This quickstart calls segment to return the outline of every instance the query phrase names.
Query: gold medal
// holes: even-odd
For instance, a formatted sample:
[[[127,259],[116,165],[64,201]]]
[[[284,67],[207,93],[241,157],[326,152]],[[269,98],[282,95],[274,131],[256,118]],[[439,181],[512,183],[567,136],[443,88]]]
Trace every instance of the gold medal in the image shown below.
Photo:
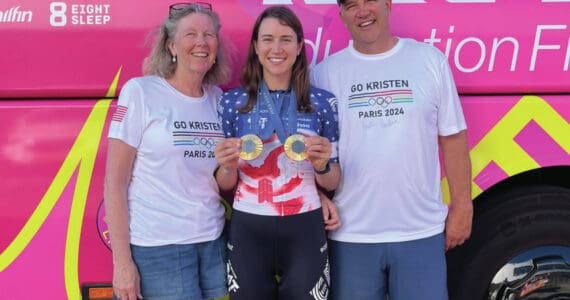
[[[284,149],[285,153],[291,160],[298,161],[302,161],[306,159],[308,155],[307,154],[305,144],[305,137],[300,134],[296,134],[289,136],[286,140],[284,144]]]
[[[241,144],[239,156],[242,160],[252,160],[260,156],[262,152],[263,148],[263,143],[261,139],[256,135],[252,134],[248,134],[241,137]]]

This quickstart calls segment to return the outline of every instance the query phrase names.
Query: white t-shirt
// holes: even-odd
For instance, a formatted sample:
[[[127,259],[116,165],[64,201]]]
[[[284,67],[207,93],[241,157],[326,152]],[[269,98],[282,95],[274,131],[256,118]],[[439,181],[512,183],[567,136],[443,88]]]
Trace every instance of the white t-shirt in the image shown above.
[[[111,123],[108,137],[119,139],[137,149],[128,197],[131,243],[140,246],[154,246],[170,244],[188,244],[214,240],[221,234],[224,223],[224,208],[220,201],[218,189],[213,173],[217,164],[213,154],[215,145],[223,136],[216,109],[217,98],[222,94],[221,89],[215,86],[207,85],[203,86],[204,96],[200,98],[192,98],[177,91],[164,79],[155,75],[131,79],[125,84],[119,97],[117,109]]]
[[[375,55],[366,55],[358,52],[351,46],[333,55],[317,66],[312,73],[314,84],[335,94],[338,100],[340,134],[339,141],[339,159],[342,172],[341,181],[334,198],[343,224],[340,229],[330,233],[330,238],[337,241],[369,243],[409,241],[424,238],[443,232],[448,207],[442,202],[440,182],[441,178],[438,147],[438,135],[444,136],[458,133],[466,127],[455,84],[445,56],[432,46],[409,39],[400,38],[396,46],[387,52]]]

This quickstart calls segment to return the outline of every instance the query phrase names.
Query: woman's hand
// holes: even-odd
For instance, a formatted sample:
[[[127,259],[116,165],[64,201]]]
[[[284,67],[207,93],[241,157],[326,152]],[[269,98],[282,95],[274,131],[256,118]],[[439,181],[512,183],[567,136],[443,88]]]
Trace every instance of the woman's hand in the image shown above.
[[[132,260],[124,263],[115,263],[114,267],[113,284],[113,291],[117,298],[121,300],[130,300],[143,299],[140,289],[140,276],[136,266]]]
[[[214,150],[214,154],[219,166],[214,175],[219,187],[222,191],[232,191],[237,184],[238,178],[238,174],[237,170],[238,168],[239,154],[241,142],[240,138],[227,138],[218,142]]]
[[[223,171],[233,171],[237,170],[238,166],[239,154],[241,142],[240,138],[227,138],[218,142],[214,150],[214,154],[217,161]]]
[[[305,138],[305,144],[307,151],[308,159],[312,162],[313,168],[317,171],[321,171],[325,169],[328,162],[331,156],[332,150],[332,145],[327,138],[319,136],[309,136]]]

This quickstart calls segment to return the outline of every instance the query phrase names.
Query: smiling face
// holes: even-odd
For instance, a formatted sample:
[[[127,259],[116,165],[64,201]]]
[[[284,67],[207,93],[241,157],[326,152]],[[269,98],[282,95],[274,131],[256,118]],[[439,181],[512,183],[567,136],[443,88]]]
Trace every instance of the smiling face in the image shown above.
[[[392,0],[348,0],[341,5],[340,10],[341,18],[351,33],[355,49],[362,53],[371,54],[380,53],[387,50],[391,47],[392,38],[389,27],[389,17],[391,9]]]
[[[215,62],[218,46],[218,42],[217,33],[213,21],[208,15],[200,13],[193,13],[186,16],[179,21],[174,39],[168,46],[171,53],[177,60],[177,71],[196,73],[203,76],[212,67]]]
[[[259,61],[263,67],[263,77],[269,89],[288,89],[291,78],[293,66],[300,51],[304,43],[298,41],[298,37],[292,28],[283,24],[276,18],[270,17],[264,19],[261,23],[259,29],[258,38],[254,42],[254,47],[258,57]]]

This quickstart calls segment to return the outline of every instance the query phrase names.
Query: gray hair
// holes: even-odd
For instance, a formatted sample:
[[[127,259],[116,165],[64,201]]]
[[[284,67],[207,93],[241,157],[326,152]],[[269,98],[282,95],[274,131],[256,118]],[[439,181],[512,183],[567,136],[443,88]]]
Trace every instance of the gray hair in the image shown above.
[[[213,10],[205,8],[196,4],[190,4],[181,9],[170,10],[169,15],[163,22],[156,34],[157,36],[153,43],[151,52],[143,63],[143,73],[146,75],[156,75],[164,78],[168,78],[172,77],[176,70],[177,64],[172,61],[172,55],[168,48],[168,43],[173,41],[180,20],[185,17],[193,13],[200,13],[208,16],[212,21],[218,37],[218,46],[216,58],[216,62],[206,74],[202,83],[216,85],[225,83],[231,78],[231,61],[229,55],[229,45],[224,45],[228,42],[220,34],[221,23],[217,14]]]

